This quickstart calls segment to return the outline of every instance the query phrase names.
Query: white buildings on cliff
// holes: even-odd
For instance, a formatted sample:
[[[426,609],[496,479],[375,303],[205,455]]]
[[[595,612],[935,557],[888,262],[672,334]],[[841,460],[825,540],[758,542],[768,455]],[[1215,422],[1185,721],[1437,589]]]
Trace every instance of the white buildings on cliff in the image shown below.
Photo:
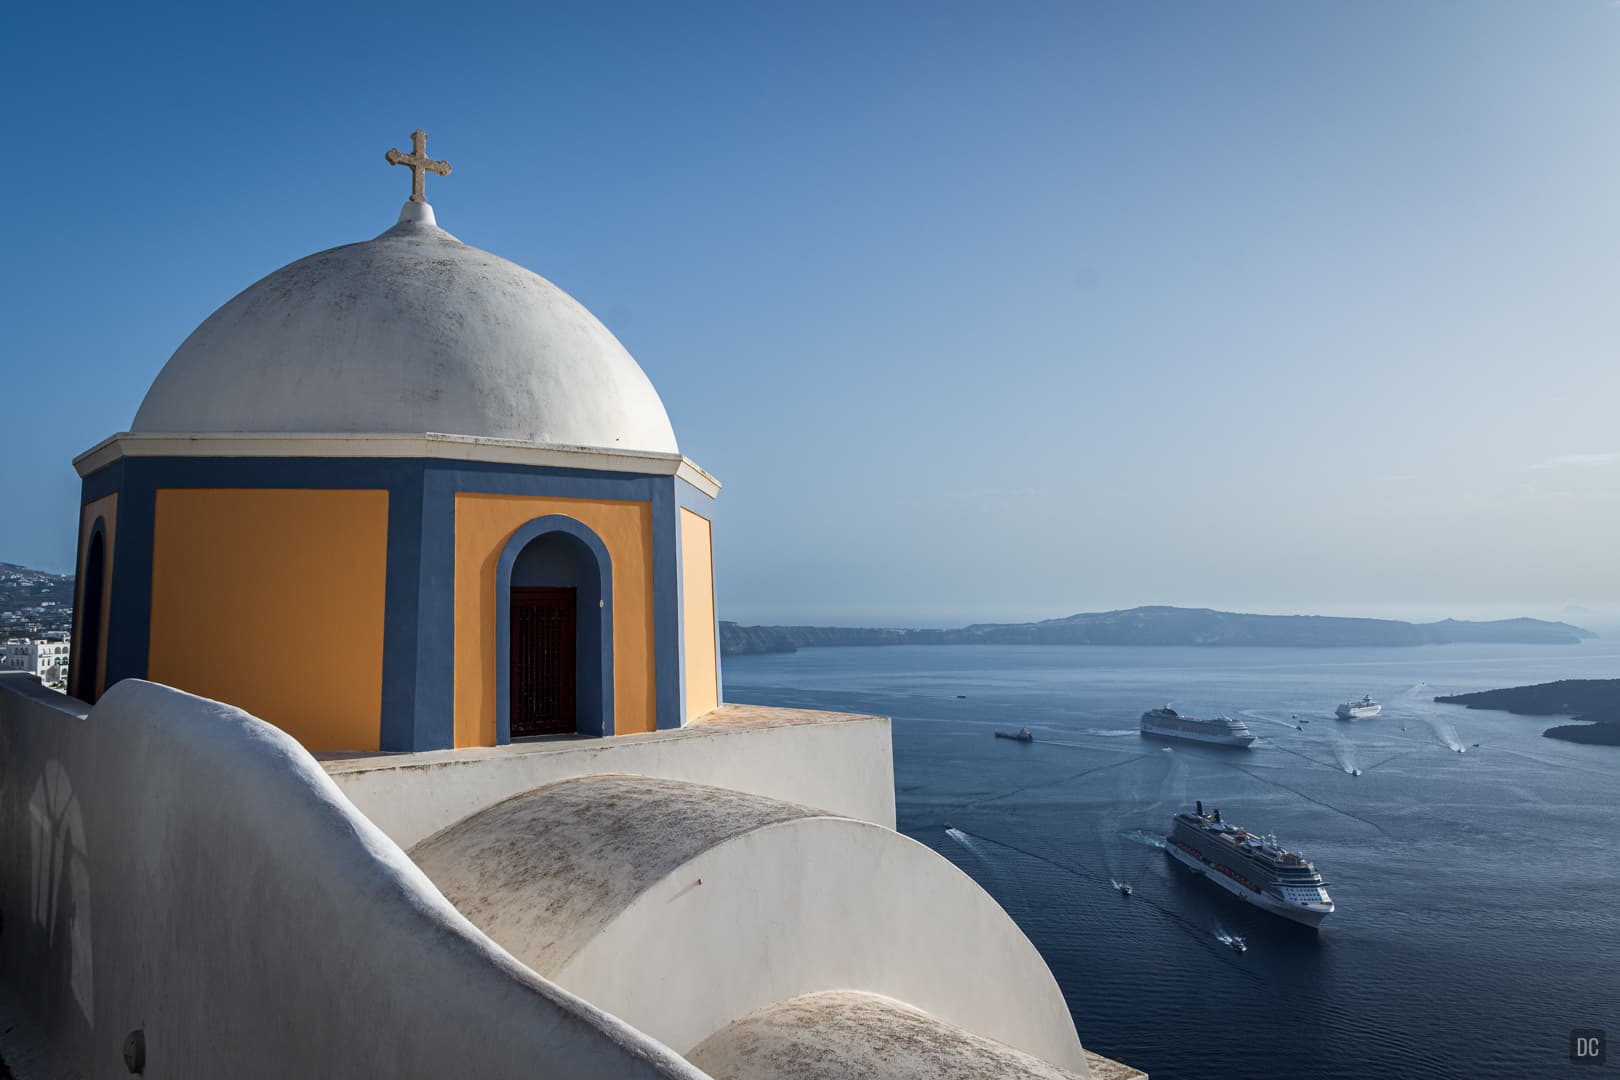
[[[30,673],[45,683],[53,685],[65,682],[68,670],[70,646],[67,640],[54,638],[14,638],[0,643],[0,671],[17,671]]]
[[[47,1075],[257,1076],[1064,1077],[1118,1069],[1083,1051],[1063,995],[1035,948],[987,894],[937,854],[897,833],[887,719],[723,704],[717,649],[711,535],[720,483],[683,455],[656,390],[611,332],[555,284],[444,232],[422,195],[423,172],[447,170],[418,139],[409,155],[414,197],[381,236],[305,257],[250,286],[199,326],[162,369],[130,425],[76,459],[83,484],[70,698],[18,676],[0,678],[0,969],[31,1044],[10,1054]]]

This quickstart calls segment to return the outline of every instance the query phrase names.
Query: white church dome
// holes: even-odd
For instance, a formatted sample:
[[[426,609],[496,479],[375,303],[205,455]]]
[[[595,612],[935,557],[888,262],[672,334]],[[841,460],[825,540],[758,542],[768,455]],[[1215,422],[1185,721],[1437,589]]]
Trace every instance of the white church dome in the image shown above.
[[[546,444],[674,454],[679,450],[666,410],[649,379],[612,333],[578,302],[542,276],[462,242],[436,226],[429,206],[408,203],[399,224],[372,240],[327,250],[294,262],[251,285],[210,316],[175,352],[151,386],[131,426],[136,433],[311,433],[445,434]]]

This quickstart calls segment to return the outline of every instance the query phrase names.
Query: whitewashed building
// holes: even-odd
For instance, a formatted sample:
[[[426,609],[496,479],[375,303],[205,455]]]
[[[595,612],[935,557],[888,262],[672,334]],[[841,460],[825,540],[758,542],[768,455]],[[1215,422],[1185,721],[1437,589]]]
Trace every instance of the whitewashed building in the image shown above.
[[[0,670],[28,672],[35,675],[48,685],[65,681],[69,662],[70,642],[64,639],[39,638],[35,639],[10,639],[0,646]]]

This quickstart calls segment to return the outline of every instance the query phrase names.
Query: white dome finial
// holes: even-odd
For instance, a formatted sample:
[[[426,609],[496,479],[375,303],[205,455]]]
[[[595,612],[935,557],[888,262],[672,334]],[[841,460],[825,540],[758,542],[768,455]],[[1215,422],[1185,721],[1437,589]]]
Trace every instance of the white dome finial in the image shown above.
[[[398,217],[398,224],[423,224],[436,227],[436,219],[432,206],[426,202],[407,201],[403,206]]]

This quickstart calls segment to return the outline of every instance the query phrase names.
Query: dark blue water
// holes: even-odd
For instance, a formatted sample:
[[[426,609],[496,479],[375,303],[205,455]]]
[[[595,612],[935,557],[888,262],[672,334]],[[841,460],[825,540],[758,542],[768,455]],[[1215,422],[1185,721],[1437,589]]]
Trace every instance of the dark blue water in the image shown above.
[[[790,655],[727,659],[727,700],[891,715],[900,830],[948,857],[991,893],[1019,923],[1055,971],[1086,1046],[1150,1071],[1155,1080],[1304,1078],[1593,1076],[1567,1061],[1569,1029],[1592,1025],[1620,1038],[1620,748],[1583,746],[1542,738],[1549,721],[1433,704],[1433,695],[1574,677],[1620,677],[1620,645],[1601,641],[1576,647],[1456,646],[1338,650],[976,646],[813,649]],[[1154,846],[1174,810],[1200,799],[1251,831],[1271,832],[1318,864],[1339,907],[1318,935],[1258,911],[1186,872]],[[1248,752],[1152,742],[1135,731],[1141,711],[1168,702],[1191,714],[1242,716],[1261,740]],[[1333,706],[1366,691],[1385,704],[1380,718],[1337,722]],[[994,728],[1031,727],[1032,745],[991,738]],[[1217,940],[1220,932],[1247,934],[1249,951],[1239,955]],[[1114,878],[1134,884],[1130,900],[1113,890]]]

